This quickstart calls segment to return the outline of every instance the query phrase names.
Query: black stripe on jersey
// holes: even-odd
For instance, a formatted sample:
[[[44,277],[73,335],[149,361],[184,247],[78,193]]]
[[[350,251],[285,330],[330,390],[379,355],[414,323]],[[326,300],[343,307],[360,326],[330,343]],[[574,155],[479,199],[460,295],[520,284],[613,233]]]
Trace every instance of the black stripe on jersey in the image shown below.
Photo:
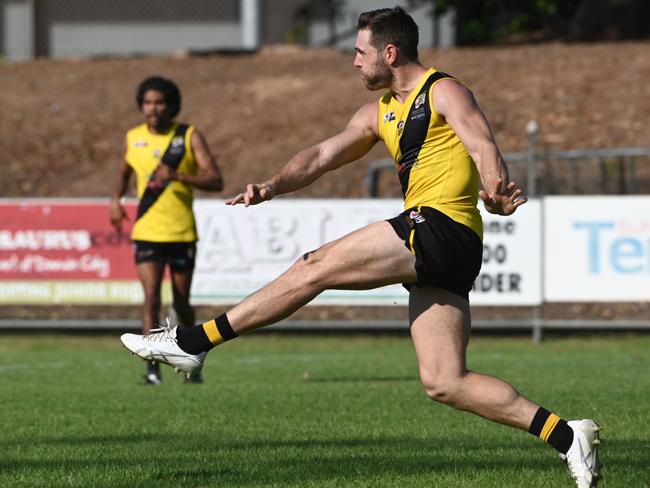
[[[181,162],[186,152],[185,141],[185,135],[189,126],[186,124],[178,124],[170,143],[161,159],[161,163],[171,167],[176,170]],[[147,186],[140,200],[138,208],[136,220],[141,218],[151,207],[157,200],[169,184],[169,181],[161,184],[155,177],[153,173],[150,178]],[[178,137],[182,137],[182,144],[174,144]]]
[[[398,162],[398,175],[401,183],[402,191],[405,198],[408,187],[411,169],[418,161],[418,157],[427,135],[431,118],[431,107],[429,103],[429,91],[432,85],[437,81],[444,78],[455,78],[443,72],[435,72],[426,80],[417,96],[415,97],[403,126],[403,130],[399,144],[401,156]],[[415,103],[422,94],[425,94],[425,103],[419,107],[415,108]]]

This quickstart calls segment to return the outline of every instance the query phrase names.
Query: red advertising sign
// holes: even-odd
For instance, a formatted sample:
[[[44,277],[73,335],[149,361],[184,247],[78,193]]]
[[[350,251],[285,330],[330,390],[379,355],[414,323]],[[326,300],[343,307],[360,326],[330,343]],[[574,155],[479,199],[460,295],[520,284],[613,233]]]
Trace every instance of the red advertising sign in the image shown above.
[[[105,304],[142,303],[142,289],[136,274],[130,237],[131,225],[127,222],[122,234],[116,233],[109,223],[109,209],[107,200],[0,200],[0,303],[11,304]],[[134,216],[136,212],[135,203],[129,203],[125,206],[130,216]],[[163,299],[168,302],[168,296],[166,283],[163,287]]]
[[[74,201],[51,202],[34,200],[26,202],[0,202],[0,280],[137,280],[129,235],[131,226],[127,223],[122,234],[117,234],[110,224],[107,202],[97,203]],[[135,212],[135,205],[127,205],[127,211],[132,216]]]

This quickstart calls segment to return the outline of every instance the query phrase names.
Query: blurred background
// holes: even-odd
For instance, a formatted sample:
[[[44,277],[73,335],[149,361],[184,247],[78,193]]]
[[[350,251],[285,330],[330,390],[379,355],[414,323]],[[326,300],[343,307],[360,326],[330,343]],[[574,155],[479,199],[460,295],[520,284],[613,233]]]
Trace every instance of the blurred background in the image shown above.
[[[355,108],[379,96],[365,90],[352,63],[356,21],[361,11],[401,4],[420,25],[421,60],[466,82],[475,92],[516,181],[523,184],[533,201],[508,227],[502,220],[487,221],[485,265],[473,298],[476,328],[532,330],[538,340],[545,329],[650,329],[650,127],[650,42],[645,3],[637,0],[417,1],[193,0],[0,0],[0,180],[2,184],[0,219],[0,326],[7,328],[139,328],[141,297],[127,237],[115,235],[109,226],[107,204],[117,178],[125,131],[143,120],[133,99],[139,81],[156,73],[176,80],[184,96],[180,117],[202,130],[225,176],[224,198],[237,192],[248,182],[265,179],[304,145],[315,143],[343,128]],[[400,189],[386,150],[380,144],[363,159],[255,213],[230,214],[213,195],[200,195],[197,210],[201,238],[193,299],[200,317],[211,317],[287,267],[305,251],[368,221],[386,218],[399,211]],[[284,327],[406,329],[405,295],[398,287],[376,295],[330,296],[297,313]],[[354,222],[336,212],[338,205],[355,205],[358,210]],[[306,220],[291,199],[300,198],[311,210]]]

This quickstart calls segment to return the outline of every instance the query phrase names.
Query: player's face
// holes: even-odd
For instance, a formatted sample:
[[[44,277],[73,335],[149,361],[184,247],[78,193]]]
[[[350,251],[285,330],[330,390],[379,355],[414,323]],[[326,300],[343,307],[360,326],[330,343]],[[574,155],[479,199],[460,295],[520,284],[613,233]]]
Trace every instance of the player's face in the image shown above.
[[[145,116],[148,125],[153,128],[160,128],[168,125],[172,118],[169,115],[169,108],[162,92],[155,90],[147,90],[144,95],[141,107],[142,112]]]
[[[355,48],[356,54],[354,64],[355,67],[359,68],[361,77],[366,87],[371,90],[376,90],[390,87],[393,77],[391,70],[384,60],[382,55],[370,43],[371,32],[367,29],[363,29],[358,32]]]

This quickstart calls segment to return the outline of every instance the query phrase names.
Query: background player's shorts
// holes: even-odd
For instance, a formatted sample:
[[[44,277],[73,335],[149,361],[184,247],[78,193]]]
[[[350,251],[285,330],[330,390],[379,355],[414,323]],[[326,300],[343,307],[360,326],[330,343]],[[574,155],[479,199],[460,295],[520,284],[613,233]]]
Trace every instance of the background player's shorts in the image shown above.
[[[455,221],[443,213],[431,207],[414,207],[388,220],[400,238],[404,240],[406,247],[416,256],[417,287],[437,287],[450,291],[467,299],[470,291],[482,265],[483,246],[480,237],[468,227]],[[410,285],[403,284],[408,289]]]
[[[135,259],[136,264],[153,261],[167,263],[170,267],[172,271],[180,272],[193,270],[195,264],[196,246],[196,242],[172,242],[168,243],[144,241],[134,241]]]

